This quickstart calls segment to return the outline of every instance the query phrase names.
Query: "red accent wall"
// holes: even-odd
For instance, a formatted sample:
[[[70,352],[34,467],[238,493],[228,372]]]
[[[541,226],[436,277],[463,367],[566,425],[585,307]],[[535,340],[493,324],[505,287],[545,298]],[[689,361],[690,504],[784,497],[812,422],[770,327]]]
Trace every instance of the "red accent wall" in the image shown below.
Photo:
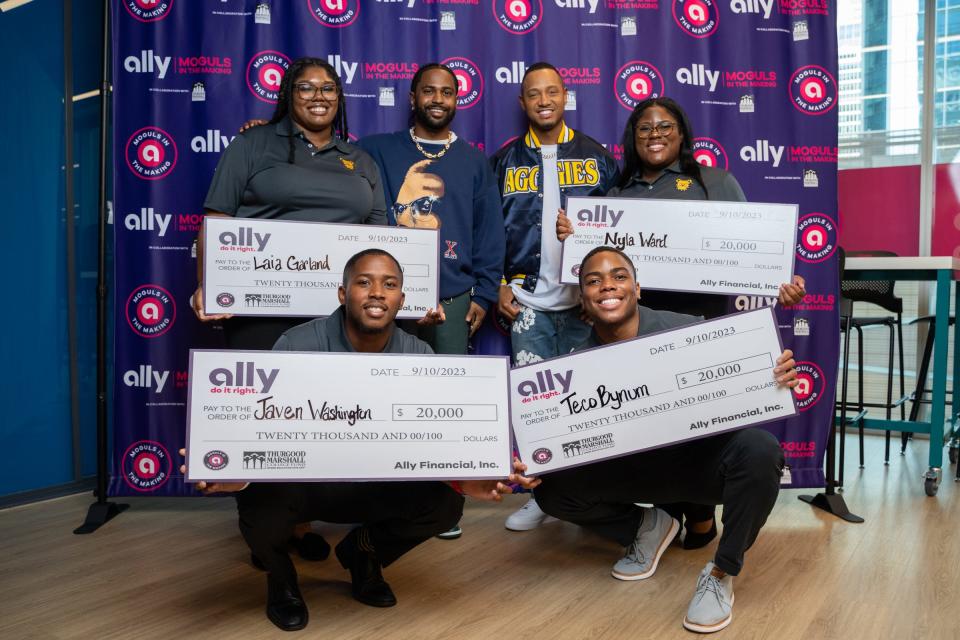
[[[903,256],[916,256],[919,252],[919,214],[920,168],[917,164],[911,166],[842,170],[839,177],[840,243],[847,250],[888,250]],[[960,164],[941,164],[936,166],[935,179],[935,203],[931,255],[960,255]]]
[[[943,164],[937,166],[935,177],[935,203],[933,233],[931,248],[932,255],[951,255],[960,257],[960,164]]]
[[[909,166],[843,170],[839,172],[838,198],[839,206],[840,244],[847,250],[888,250],[903,256],[917,256],[919,249],[919,222],[920,166]],[[953,234],[958,241],[953,244],[960,244],[960,232],[954,229]],[[938,254],[935,240],[934,255]]]

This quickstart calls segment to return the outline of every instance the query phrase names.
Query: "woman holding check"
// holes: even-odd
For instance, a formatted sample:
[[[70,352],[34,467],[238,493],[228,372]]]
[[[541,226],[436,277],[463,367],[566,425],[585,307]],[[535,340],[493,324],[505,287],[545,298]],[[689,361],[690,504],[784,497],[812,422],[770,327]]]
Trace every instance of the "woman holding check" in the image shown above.
[[[275,111],[268,124],[243,130],[221,156],[204,204],[207,215],[318,222],[386,225],[386,208],[378,170],[372,158],[358,147],[348,142],[346,103],[339,76],[327,61],[317,58],[300,58],[292,63],[282,79]],[[228,347],[238,349],[271,349],[281,333],[303,321],[295,318],[234,317],[227,315],[206,315],[203,310],[203,241],[201,233],[197,247],[198,287],[192,299],[193,310],[200,321],[225,320],[224,329]],[[424,320],[431,322],[439,320],[439,313],[431,311]]]
[[[715,167],[702,166],[694,159],[692,127],[684,110],[671,98],[659,97],[646,100],[636,106],[627,121],[622,139],[625,162],[618,184],[606,194],[611,197],[684,200],[746,201],[742,188],[732,174]],[[663,291],[646,291],[643,295],[643,305],[656,310],[667,310],[712,319],[728,313],[726,296],[718,294]],[[713,505],[660,505],[671,515],[681,521],[686,517],[686,531],[683,541],[684,549],[705,547],[717,534]],[[796,274],[792,282],[780,284],[778,303],[787,306],[800,302],[805,294],[805,280]],[[574,233],[574,227],[562,210],[557,219],[557,236],[562,241]]]
[[[269,123],[240,132],[220,158],[204,204],[206,215],[281,220],[386,225],[386,210],[378,170],[373,160],[367,153],[348,142],[346,105],[339,76],[327,61],[317,58],[300,58],[292,63],[282,79],[275,111]],[[228,349],[269,350],[285,331],[303,322],[306,318],[270,317],[233,317],[229,314],[207,315],[203,307],[203,233],[197,239],[197,288],[190,302],[196,316],[201,322],[222,321]],[[320,535],[309,533],[309,525],[301,525],[292,542],[304,559],[321,560],[329,555],[329,546]],[[442,310],[429,310],[422,323],[443,322]]]

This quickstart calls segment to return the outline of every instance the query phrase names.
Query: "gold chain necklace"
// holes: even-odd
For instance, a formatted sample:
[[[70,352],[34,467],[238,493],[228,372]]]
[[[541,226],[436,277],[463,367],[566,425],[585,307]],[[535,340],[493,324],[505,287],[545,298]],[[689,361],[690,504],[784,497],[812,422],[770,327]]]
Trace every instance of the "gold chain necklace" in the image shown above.
[[[450,131],[442,149],[438,152],[434,154],[427,151],[420,144],[415,135],[413,126],[409,130],[411,138],[419,152],[420,152],[429,159],[440,159],[449,149],[453,140],[453,132]]]

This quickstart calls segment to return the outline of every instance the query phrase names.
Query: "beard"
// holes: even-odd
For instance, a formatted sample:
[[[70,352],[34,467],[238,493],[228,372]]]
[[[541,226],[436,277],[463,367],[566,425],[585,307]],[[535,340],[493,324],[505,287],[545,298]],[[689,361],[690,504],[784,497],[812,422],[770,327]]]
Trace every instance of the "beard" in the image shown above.
[[[451,108],[440,120],[435,119],[428,113],[427,109],[418,104],[414,108],[414,121],[427,129],[434,132],[443,130],[451,123],[454,118],[456,110]]]

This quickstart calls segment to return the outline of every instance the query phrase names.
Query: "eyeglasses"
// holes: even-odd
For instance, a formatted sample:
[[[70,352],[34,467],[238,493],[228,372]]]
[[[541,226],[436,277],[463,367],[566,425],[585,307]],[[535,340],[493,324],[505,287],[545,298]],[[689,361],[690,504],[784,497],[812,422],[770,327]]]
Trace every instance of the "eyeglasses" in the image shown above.
[[[324,99],[331,100],[335,100],[339,93],[337,86],[332,83],[325,84],[318,86],[308,83],[299,83],[295,85],[298,96],[303,100],[311,100],[316,98],[319,93]]]
[[[677,128],[677,124],[673,122],[663,121],[653,126],[645,124],[636,126],[634,131],[636,139],[646,139],[652,137],[655,131],[657,136],[666,137],[672,135]]]

